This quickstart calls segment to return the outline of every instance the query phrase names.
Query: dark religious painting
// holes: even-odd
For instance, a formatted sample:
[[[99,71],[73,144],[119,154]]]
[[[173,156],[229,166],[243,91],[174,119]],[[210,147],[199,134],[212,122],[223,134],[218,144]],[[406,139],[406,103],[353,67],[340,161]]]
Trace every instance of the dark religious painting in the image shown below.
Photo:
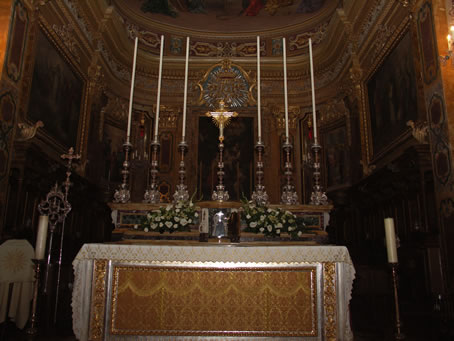
[[[44,130],[65,147],[75,146],[77,142],[78,125],[81,108],[81,103],[83,94],[84,82],[78,77],[42,31],[38,31],[35,62],[28,111],[28,118],[33,121],[41,120],[44,124]]]
[[[418,116],[417,103],[416,84],[410,33],[406,33],[398,44],[385,60],[367,84],[368,91],[370,118],[370,123],[372,136],[373,150],[375,156],[408,128],[406,124],[409,120],[416,121]]]
[[[253,185],[253,165],[254,151],[253,139],[254,135],[253,130],[253,118],[247,117],[238,117],[232,119],[224,131],[224,166],[225,176],[224,183],[227,190],[232,201],[239,200],[244,196],[249,198],[252,193],[251,189]],[[199,117],[199,124],[198,153],[198,190],[197,197],[203,194],[203,200],[211,200],[212,193],[218,183],[217,169],[218,159],[218,141],[219,131],[210,117]]]
[[[105,156],[104,177],[110,182],[121,182],[122,178],[121,172],[123,163],[125,158],[123,147],[125,140],[126,135],[125,130],[108,124],[105,124],[103,132],[103,153]]]
[[[345,126],[340,126],[323,134],[323,140],[325,160],[325,171],[327,188],[342,185],[347,181],[349,170],[349,164],[347,158],[349,154],[347,140],[347,132]]]

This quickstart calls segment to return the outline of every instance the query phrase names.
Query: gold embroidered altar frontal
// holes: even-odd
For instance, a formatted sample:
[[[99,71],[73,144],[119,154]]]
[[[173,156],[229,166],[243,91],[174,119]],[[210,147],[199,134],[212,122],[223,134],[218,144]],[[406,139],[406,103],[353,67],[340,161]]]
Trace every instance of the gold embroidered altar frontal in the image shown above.
[[[110,335],[164,335],[187,336],[195,335],[204,336],[289,336],[296,337],[317,335],[317,291],[315,267],[278,267],[216,268],[153,266],[132,266],[116,265],[113,269],[111,320]]]

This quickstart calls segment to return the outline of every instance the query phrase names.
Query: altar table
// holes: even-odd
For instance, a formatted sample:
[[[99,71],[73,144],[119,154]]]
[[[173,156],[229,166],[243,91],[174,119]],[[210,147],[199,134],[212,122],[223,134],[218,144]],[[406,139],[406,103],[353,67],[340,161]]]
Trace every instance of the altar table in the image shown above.
[[[259,340],[273,338],[289,340],[353,340],[349,319],[349,304],[355,271],[347,249],[340,246],[311,246],[285,243],[255,244],[208,244],[182,242],[174,245],[162,243],[142,245],[108,244],[84,244],[73,262],[75,277],[72,301],[74,333],[79,340],[159,340],[250,339]]]

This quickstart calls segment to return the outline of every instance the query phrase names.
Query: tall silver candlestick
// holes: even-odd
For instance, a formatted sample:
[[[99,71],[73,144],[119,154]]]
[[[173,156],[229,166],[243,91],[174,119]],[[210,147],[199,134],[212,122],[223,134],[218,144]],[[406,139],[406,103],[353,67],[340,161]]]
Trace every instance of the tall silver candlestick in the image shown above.
[[[298,205],[298,196],[296,192],[292,183],[293,179],[292,175],[292,171],[291,152],[293,148],[292,144],[289,141],[288,137],[286,137],[286,141],[283,146],[283,150],[285,154],[285,170],[286,184],[283,189],[283,194],[282,192],[281,200],[282,204],[291,205]]]
[[[130,201],[129,178],[130,170],[129,172],[130,166],[130,153],[132,149],[132,144],[128,141],[122,145],[125,153],[125,159],[123,163],[123,168],[121,172],[122,176],[122,183],[119,187],[114,194],[114,203],[126,203]]]
[[[152,150],[152,157],[150,174],[151,176],[151,183],[149,188],[145,191],[143,203],[160,203],[160,193],[158,190],[157,180],[158,176],[158,159],[160,144],[156,138],[151,144]]]
[[[313,166],[314,170],[313,175],[313,191],[311,195],[311,199],[310,204],[313,205],[328,205],[328,199],[326,193],[322,191],[322,187],[320,181],[321,174],[320,169],[320,156],[321,146],[316,139],[311,148],[314,154],[314,161]]]
[[[187,190],[187,186],[185,184],[186,175],[185,164],[185,160],[184,162],[185,155],[188,149],[188,145],[185,141],[181,141],[179,145],[180,154],[181,156],[179,168],[179,178],[180,182],[177,186],[177,190],[175,192],[173,196],[174,198],[174,202],[182,201],[186,201],[189,199],[189,195]]]
[[[255,190],[250,198],[258,205],[268,205],[268,196],[266,192],[265,187],[262,182],[264,174],[263,167],[263,160],[262,158],[264,150],[264,146],[263,142],[259,140],[255,146],[257,154],[256,183]]]

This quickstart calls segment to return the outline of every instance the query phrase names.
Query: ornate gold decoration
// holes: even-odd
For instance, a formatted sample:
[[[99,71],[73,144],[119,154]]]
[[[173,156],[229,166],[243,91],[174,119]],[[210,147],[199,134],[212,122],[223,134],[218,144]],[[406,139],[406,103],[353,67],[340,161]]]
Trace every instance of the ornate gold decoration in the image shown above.
[[[126,122],[127,118],[127,114],[128,102],[126,99],[119,97],[112,93],[107,93],[108,99],[106,106],[101,109],[101,112],[104,112],[105,117],[112,120],[116,122]]]
[[[427,122],[417,123],[416,123],[411,120],[410,120],[408,121],[407,121],[406,125],[410,127],[412,135],[419,143],[424,144],[428,144],[428,126]]]
[[[271,108],[271,110],[272,114],[276,122],[277,127],[280,129],[285,129],[285,113],[284,108],[283,108],[275,106]],[[289,106],[288,112],[289,128],[294,129],[296,129],[297,125],[297,121],[299,116],[301,112],[301,108],[298,106]]]
[[[176,129],[177,127],[178,117],[180,116],[181,112],[181,107],[172,107],[161,105],[160,107],[159,128],[160,129]],[[153,111],[156,112],[156,105],[153,106]]]
[[[92,290],[91,314],[90,321],[90,331],[89,329],[90,340],[103,340],[103,331],[105,310],[106,280],[106,276],[107,260],[100,260],[98,259],[94,261],[94,284]]]
[[[34,125],[30,125],[26,123],[22,122],[17,124],[18,129],[17,131],[16,138],[15,136],[16,141],[24,141],[32,139],[35,136],[38,129],[44,127],[44,123],[43,122],[39,120]]]
[[[321,42],[326,34],[329,22],[322,23],[309,32],[305,32],[298,34],[295,36],[289,37],[288,42],[289,50],[292,51],[303,50],[307,50],[308,46],[308,39],[311,38],[314,46],[315,46]]]
[[[325,326],[325,336],[324,340],[331,341],[337,341],[337,305],[336,282],[336,276],[335,263],[331,262],[326,262],[323,266],[324,276],[323,274],[324,282],[324,296]]]
[[[380,24],[382,25],[378,25],[377,32],[372,48],[373,52],[371,56],[371,64],[373,64],[377,58],[379,56],[382,54],[385,47],[396,30],[396,26],[394,25],[393,24],[390,28],[385,24]]]
[[[222,99],[229,108],[238,108],[247,105],[255,104],[255,100],[252,95],[252,89],[256,84],[256,80],[250,77],[250,73],[246,73],[240,66],[233,64],[230,59],[226,59],[221,62],[210,67],[201,80],[197,84],[200,90],[199,105],[206,104],[214,109]]]
[[[320,121],[321,125],[329,123],[348,116],[350,113],[343,100],[344,99],[335,99],[330,101],[325,105],[319,107],[320,115]]]
[[[56,34],[62,41],[76,61],[80,64],[81,59],[80,54],[80,48],[74,36],[74,29],[72,24],[63,25],[58,27],[55,23],[52,27]]]
[[[290,337],[317,336],[317,302],[316,267],[264,267],[226,268],[162,266],[114,266],[112,286],[111,335],[209,336]],[[330,297],[336,298],[335,292]]]

